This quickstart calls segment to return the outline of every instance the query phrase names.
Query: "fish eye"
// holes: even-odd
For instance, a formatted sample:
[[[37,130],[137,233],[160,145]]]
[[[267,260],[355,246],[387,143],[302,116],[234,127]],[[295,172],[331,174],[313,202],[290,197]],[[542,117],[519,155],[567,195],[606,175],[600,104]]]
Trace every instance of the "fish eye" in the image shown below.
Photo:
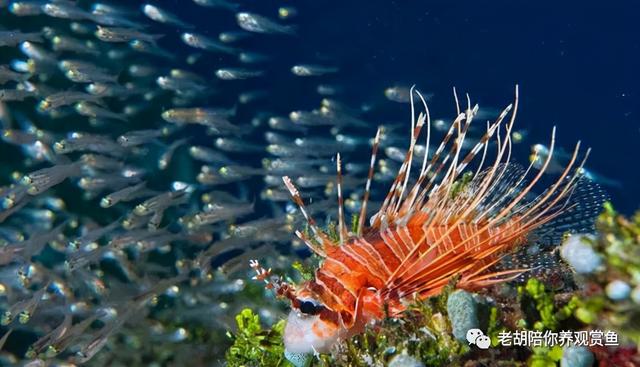
[[[304,314],[311,315],[315,315],[319,313],[322,310],[323,306],[313,301],[307,300],[305,300],[300,302],[299,310]]]

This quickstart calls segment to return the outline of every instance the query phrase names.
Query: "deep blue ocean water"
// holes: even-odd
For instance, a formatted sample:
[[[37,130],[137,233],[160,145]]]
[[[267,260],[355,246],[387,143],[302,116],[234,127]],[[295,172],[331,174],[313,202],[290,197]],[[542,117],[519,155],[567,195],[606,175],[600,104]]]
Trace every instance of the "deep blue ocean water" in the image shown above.
[[[318,81],[292,77],[288,69],[295,63],[323,63],[339,66],[340,73],[323,79],[324,83],[339,85],[345,88],[340,100],[384,106],[386,112],[374,117],[408,122],[409,114],[407,105],[394,105],[384,100],[383,89],[394,84],[416,84],[421,91],[434,94],[431,104],[436,116],[449,117],[455,113],[451,89],[454,85],[461,92],[468,92],[482,107],[502,108],[512,101],[515,83],[520,85],[520,111],[517,126],[528,133],[516,154],[518,160],[525,163],[532,143],[548,143],[551,127],[557,125],[559,145],[569,150],[578,139],[593,149],[587,168],[612,182],[605,186],[617,208],[629,213],[639,206],[640,167],[637,147],[640,136],[639,86],[640,44],[636,21],[640,6],[631,1],[611,2],[555,2],[469,1],[447,2],[393,1],[239,1],[242,10],[255,12],[275,19],[279,6],[294,6],[299,14],[287,22],[298,27],[296,37],[276,36],[257,36],[242,42],[243,48],[262,51],[273,58],[265,68],[269,76],[258,83],[260,88],[269,88],[271,96],[263,107],[272,112],[287,113],[292,110],[316,107],[321,97],[314,91]],[[195,24],[198,32],[214,37],[221,31],[238,29],[229,11],[202,8],[186,0],[156,2]],[[211,74],[219,65],[202,66]]]

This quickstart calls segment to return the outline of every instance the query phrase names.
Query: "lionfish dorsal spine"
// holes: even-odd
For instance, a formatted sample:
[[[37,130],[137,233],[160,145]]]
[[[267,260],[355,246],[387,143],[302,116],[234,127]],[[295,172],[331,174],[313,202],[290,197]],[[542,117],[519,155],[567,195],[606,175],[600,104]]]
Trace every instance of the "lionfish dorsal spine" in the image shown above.
[[[375,164],[379,147],[382,130],[382,128],[378,127],[372,146],[372,150],[365,189],[361,206],[360,212],[358,218],[358,222],[357,227],[356,236],[361,236],[362,234],[366,218],[367,208],[368,201],[370,196],[371,184],[372,183],[375,171]]]
[[[337,184],[338,208],[338,222],[339,244],[343,245],[345,240],[348,236],[345,223],[344,207],[343,190],[343,180],[341,162],[341,157],[339,152],[336,157]]]
[[[296,235],[313,251],[320,256],[325,257],[326,253],[323,248],[331,244],[331,241],[327,235],[318,227],[316,221],[308,213],[299,192],[291,180],[288,176],[284,176],[282,179],[291,196],[306,220],[307,224],[313,233],[316,240],[320,243],[320,247],[310,239],[305,236],[302,232],[296,230]]]

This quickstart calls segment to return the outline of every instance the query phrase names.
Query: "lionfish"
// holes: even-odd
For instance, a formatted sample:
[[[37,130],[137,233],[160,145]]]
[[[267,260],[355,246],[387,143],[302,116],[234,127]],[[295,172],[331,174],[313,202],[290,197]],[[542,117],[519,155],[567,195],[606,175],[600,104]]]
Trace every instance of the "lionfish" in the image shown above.
[[[310,232],[295,231],[297,235],[322,261],[313,279],[295,287],[272,275],[254,260],[250,263],[258,275],[254,278],[265,282],[277,295],[290,301],[292,310],[289,314],[284,333],[284,344],[288,353],[299,354],[327,352],[337,341],[362,332],[367,324],[389,316],[397,316],[407,308],[403,300],[413,296],[422,299],[436,295],[457,275],[457,288],[475,290],[515,279],[535,268],[511,261],[508,267],[497,267],[518,250],[525,248],[535,234],[559,221],[564,223],[563,214],[579,209],[580,203],[570,199],[583,179],[582,168],[589,154],[589,148],[581,157],[579,140],[562,173],[539,196],[532,195],[533,187],[540,181],[551,161],[556,141],[554,127],[552,132],[549,153],[539,171],[530,170],[538,157],[533,157],[528,169],[510,162],[512,149],[511,134],[518,107],[518,89],[516,85],[514,103],[505,108],[493,123],[487,122],[486,131],[477,143],[465,153],[463,143],[471,123],[478,111],[478,105],[472,107],[468,96],[466,111],[462,112],[456,95],[457,116],[429,161],[428,156],[431,131],[429,110],[423,96],[417,91],[411,90],[411,137],[408,151],[396,177],[378,212],[370,218],[370,225],[365,227],[365,219],[381,132],[379,127],[374,140],[366,186],[355,233],[348,233],[345,225],[342,192],[341,156],[337,156],[338,225],[339,243],[331,240],[309,215],[298,191],[287,176],[282,179],[308,224]],[[420,171],[413,185],[409,187],[411,168],[419,135],[426,125],[426,148]],[[425,111],[415,118],[414,93],[421,99]],[[494,162],[485,166],[489,146],[495,141],[496,152]],[[477,156],[482,158],[473,171],[464,173]]]

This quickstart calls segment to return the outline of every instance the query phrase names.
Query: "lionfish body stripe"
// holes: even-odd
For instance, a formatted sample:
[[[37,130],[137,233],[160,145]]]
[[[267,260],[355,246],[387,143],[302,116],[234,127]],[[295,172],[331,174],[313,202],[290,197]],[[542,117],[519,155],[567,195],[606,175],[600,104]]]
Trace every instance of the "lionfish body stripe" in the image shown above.
[[[462,147],[470,124],[479,108],[468,103],[466,111],[458,113],[446,135],[431,158],[425,156],[413,187],[408,186],[413,152],[423,126],[427,126],[427,145],[430,134],[430,116],[422,96],[416,91],[423,103],[426,113],[412,118],[411,139],[406,157],[379,211],[372,216],[370,226],[363,228],[363,217],[359,219],[356,233],[343,234],[343,210],[339,210],[341,244],[332,242],[305,210],[300,195],[287,176],[284,181],[294,200],[300,207],[314,236],[310,239],[300,232],[296,233],[323,261],[315,273],[315,278],[294,288],[280,281],[269,285],[279,295],[290,299],[292,307],[285,330],[284,341],[288,353],[327,352],[337,341],[361,332],[368,323],[382,319],[385,315],[398,316],[406,307],[402,299],[423,299],[438,294],[457,275],[457,287],[472,290],[515,279],[533,268],[518,265],[501,271],[497,266],[504,257],[527,245],[531,234],[574,208],[571,198],[582,178],[581,173],[588,151],[580,160],[580,143],[576,144],[572,157],[562,173],[537,197],[530,199],[532,191],[546,170],[555,146],[555,127],[552,133],[550,153],[539,172],[534,174],[511,163],[511,133],[518,105],[518,90],[516,86],[515,103],[507,107],[494,122],[487,124],[486,132],[476,144],[466,151]],[[363,208],[366,208],[380,133],[379,129],[374,143]],[[463,176],[464,171],[480,153],[482,158],[477,168]],[[495,156],[493,162],[482,167],[493,149]],[[258,265],[255,261],[252,266],[261,274]],[[338,162],[339,185],[341,180]],[[414,112],[412,93],[411,106]]]

